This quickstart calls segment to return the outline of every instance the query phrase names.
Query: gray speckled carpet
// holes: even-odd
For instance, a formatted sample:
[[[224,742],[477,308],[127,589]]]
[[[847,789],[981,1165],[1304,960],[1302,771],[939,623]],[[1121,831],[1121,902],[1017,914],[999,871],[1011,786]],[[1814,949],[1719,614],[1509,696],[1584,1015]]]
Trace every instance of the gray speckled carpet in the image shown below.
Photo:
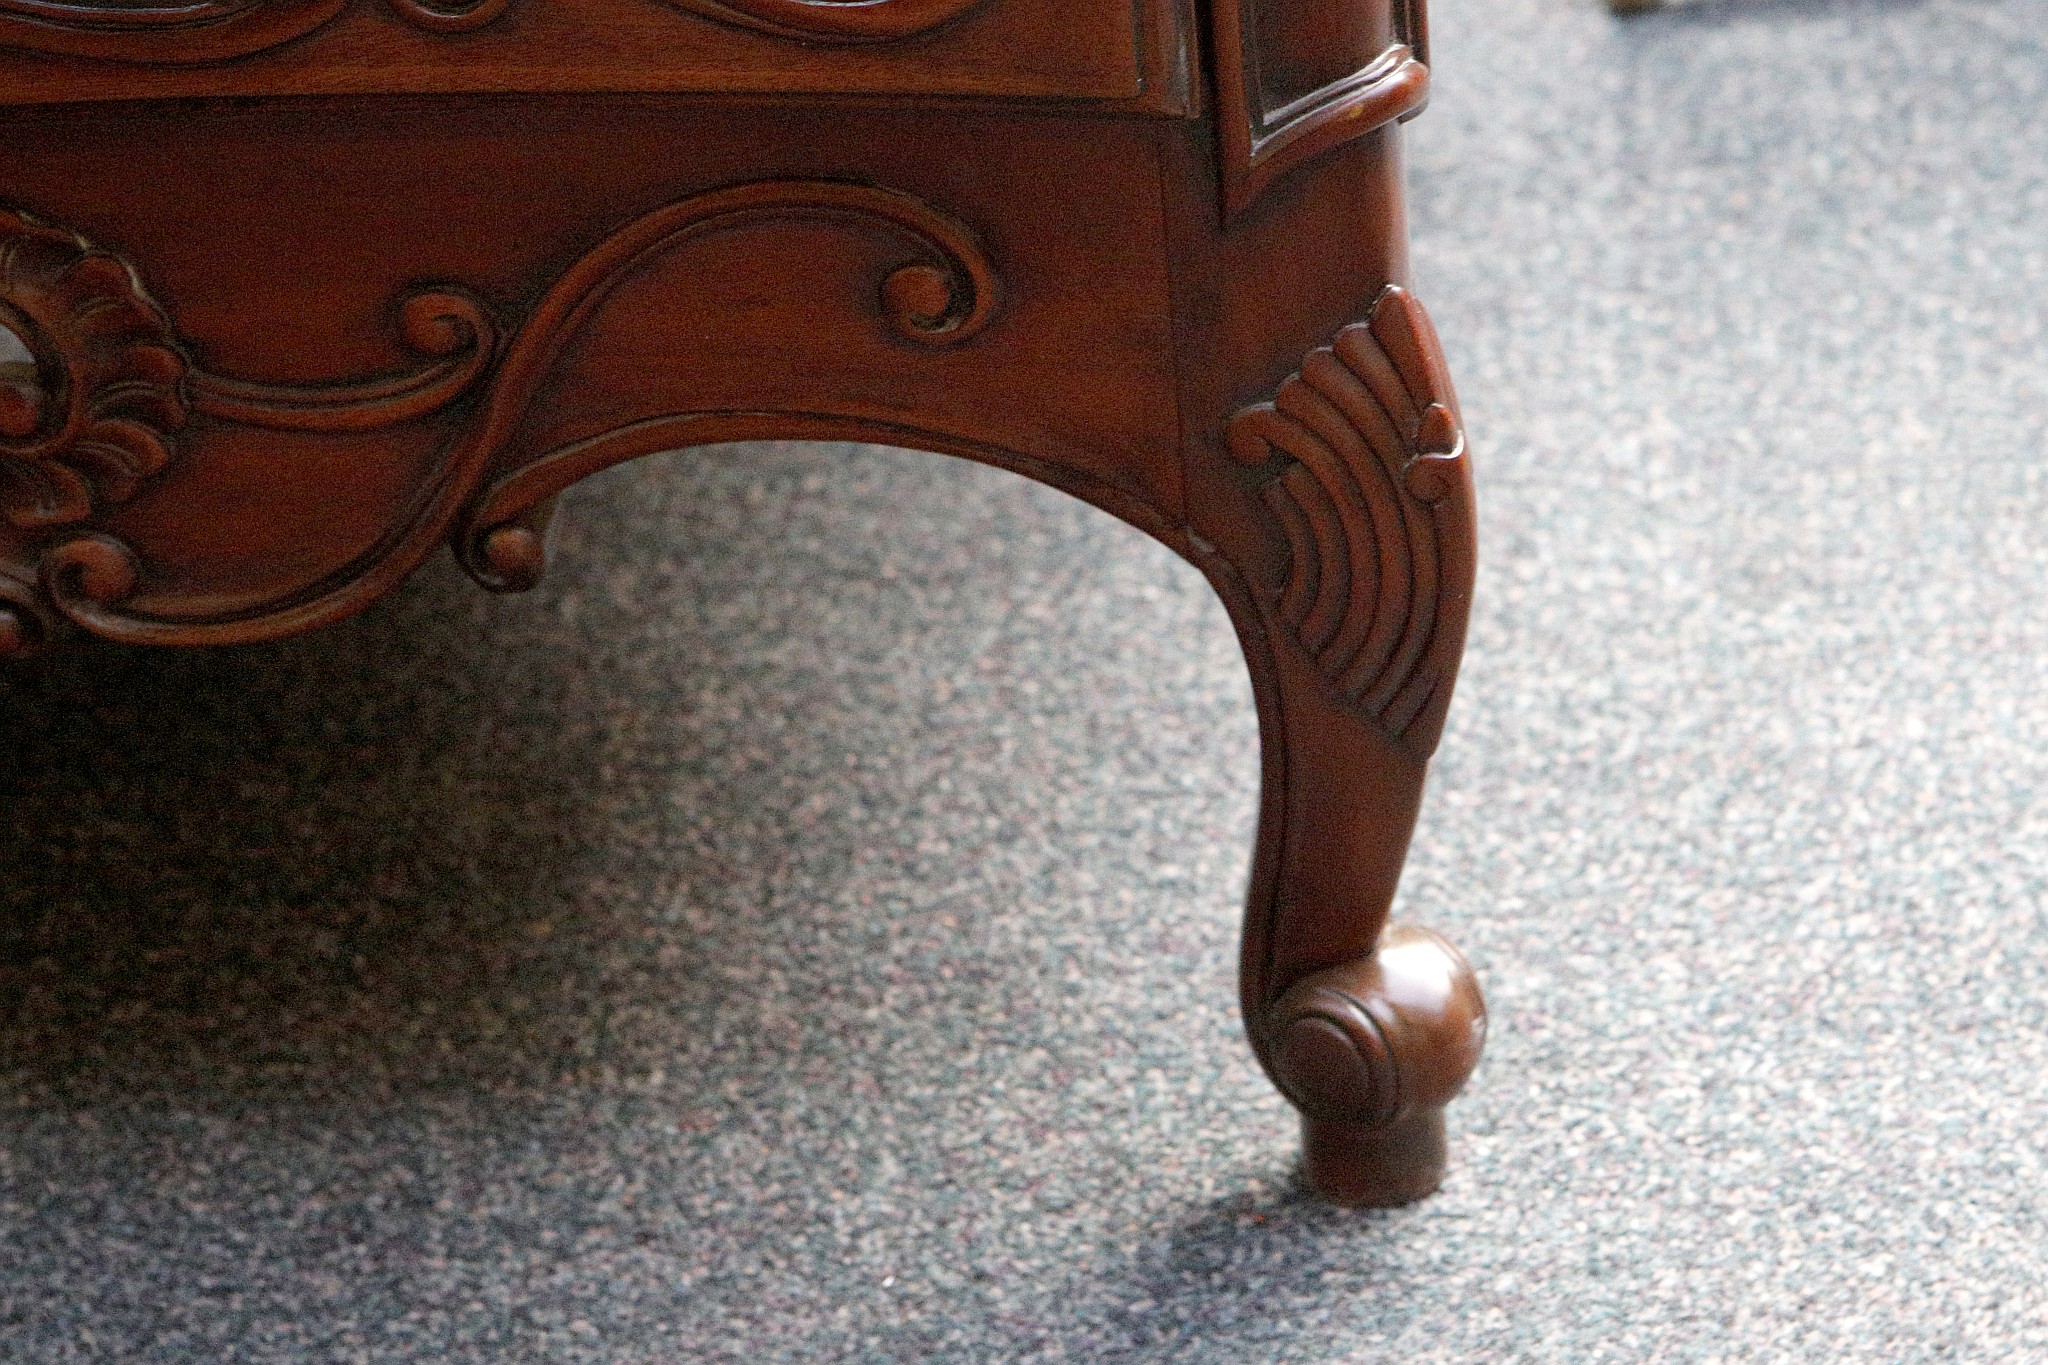
[[[1292,1193],[1293,1124],[1239,1039],[1231,972],[1257,765],[1249,694],[1222,611],[1190,568],[1103,516],[1007,475],[912,453],[825,447],[736,447],[668,457],[601,479],[568,508],[555,576],[535,597],[485,600],[442,565],[362,620],[299,642],[196,656],[90,651],[0,681],[0,1359],[11,1361],[1875,1361],[2048,1359],[2048,337],[2048,65],[2039,0],[1739,0],[1616,22],[1586,0],[1438,0],[1438,93],[1411,137],[1417,280],[1447,339],[1481,457],[1484,569],[1470,656],[1406,883],[1404,912],[1448,931],[1481,967],[1496,1015],[1489,1057],[1454,1115],[1454,1173],[1439,1198],[1399,1213],[1335,1213]]]

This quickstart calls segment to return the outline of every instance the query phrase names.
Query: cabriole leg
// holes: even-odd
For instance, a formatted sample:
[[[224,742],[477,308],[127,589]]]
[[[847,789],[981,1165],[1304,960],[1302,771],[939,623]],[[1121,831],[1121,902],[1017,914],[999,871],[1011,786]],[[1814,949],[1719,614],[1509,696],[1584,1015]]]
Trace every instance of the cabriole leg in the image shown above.
[[[1444,1108],[1476,1066],[1486,1029],[1484,1003],[1469,965],[1443,938],[1387,919],[1417,814],[1427,762],[1441,730],[1462,648],[1473,575],[1472,485],[1456,403],[1429,320],[1405,289],[1388,288],[1368,318],[1312,352],[1271,401],[1238,412],[1225,433],[1235,472],[1190,506],[1195,551],[1236,617],[1258,692],[1264,753],[1262,820],[1244,941],[1241,984],[1247,1028],[1267,1072],[1303,1115],[1305,1181],[1325,1198],[1353,1206],[1406,1204],[1438,1188],[1445,1166]]]

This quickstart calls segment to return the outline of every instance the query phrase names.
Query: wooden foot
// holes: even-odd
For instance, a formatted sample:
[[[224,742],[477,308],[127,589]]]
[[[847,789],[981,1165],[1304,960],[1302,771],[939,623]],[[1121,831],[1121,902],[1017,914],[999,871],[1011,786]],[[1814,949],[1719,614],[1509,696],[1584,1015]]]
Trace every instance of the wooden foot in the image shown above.
[[[1441,1108],[1380,1128],[1302,1117],[1302,1182],[1314,1195],[1344,1207],[1396,1207],[1416,1202],[1435,1192],[1443,1179],[1447,1158],[1447,1128]]]
[[[1443,1178],[1446,1156],[1444,1106],[1462,1087],[1479,1059],[1485,1035],[1485,1006],[1475,978],[1461,954],[1431,931],[1400,925],[1389,928],[1375,957],[1313,974],[1292,986],[1275,1004],[1269,1022],[1268,1054],[1275,1080],[1303,1115],[1303,1178],[1311,1190],[1337,1204],[1394,1207],[1432,1194]]]

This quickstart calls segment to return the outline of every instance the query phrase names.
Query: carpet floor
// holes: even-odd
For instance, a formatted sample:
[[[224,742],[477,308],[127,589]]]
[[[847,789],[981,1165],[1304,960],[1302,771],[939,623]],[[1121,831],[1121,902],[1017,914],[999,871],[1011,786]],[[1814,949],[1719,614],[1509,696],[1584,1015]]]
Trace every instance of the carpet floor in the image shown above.
[[[2048,51],[2037,0],[1713,0],[1621,22],[1587,0],[1437,0],[1437,93],[1409,134],[1417,284],[1444,333],[1480,459],[1483,564],[1470,650],[1399,907],[1472,955],[1494,1009],[1490,1053],[1453,1115],[1453,1172],[1439,1197],[1400,1212],[1334,1212],[1295,1192],[1293,1121],[1241,1041],[1232,974],[1258,767],[1249,689],[1223,611],[1191,568],[1108,517],[1009,475],[914,452],[791,444],[666,455],[594,481],[565,507],[556,572],[537,595],[487,600],[442,563],[362,619],[297,642],[190,655],[92,649],[0,675],[0,1359],[25,1362],[1864,1361],[2048,1360]]]

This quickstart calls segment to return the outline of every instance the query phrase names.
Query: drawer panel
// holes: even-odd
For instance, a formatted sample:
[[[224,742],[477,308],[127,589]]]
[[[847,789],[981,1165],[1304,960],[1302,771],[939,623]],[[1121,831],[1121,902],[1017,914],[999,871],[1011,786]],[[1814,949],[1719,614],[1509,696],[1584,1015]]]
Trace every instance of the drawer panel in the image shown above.
[[[1185,0],[554,0],[189,0],[145,7],[130,0],[0,0],[0,104],[222,95],[490,92],[658,92],[917,95],[1108,102],[1160,113],[1188,113],[1192,91]]]

